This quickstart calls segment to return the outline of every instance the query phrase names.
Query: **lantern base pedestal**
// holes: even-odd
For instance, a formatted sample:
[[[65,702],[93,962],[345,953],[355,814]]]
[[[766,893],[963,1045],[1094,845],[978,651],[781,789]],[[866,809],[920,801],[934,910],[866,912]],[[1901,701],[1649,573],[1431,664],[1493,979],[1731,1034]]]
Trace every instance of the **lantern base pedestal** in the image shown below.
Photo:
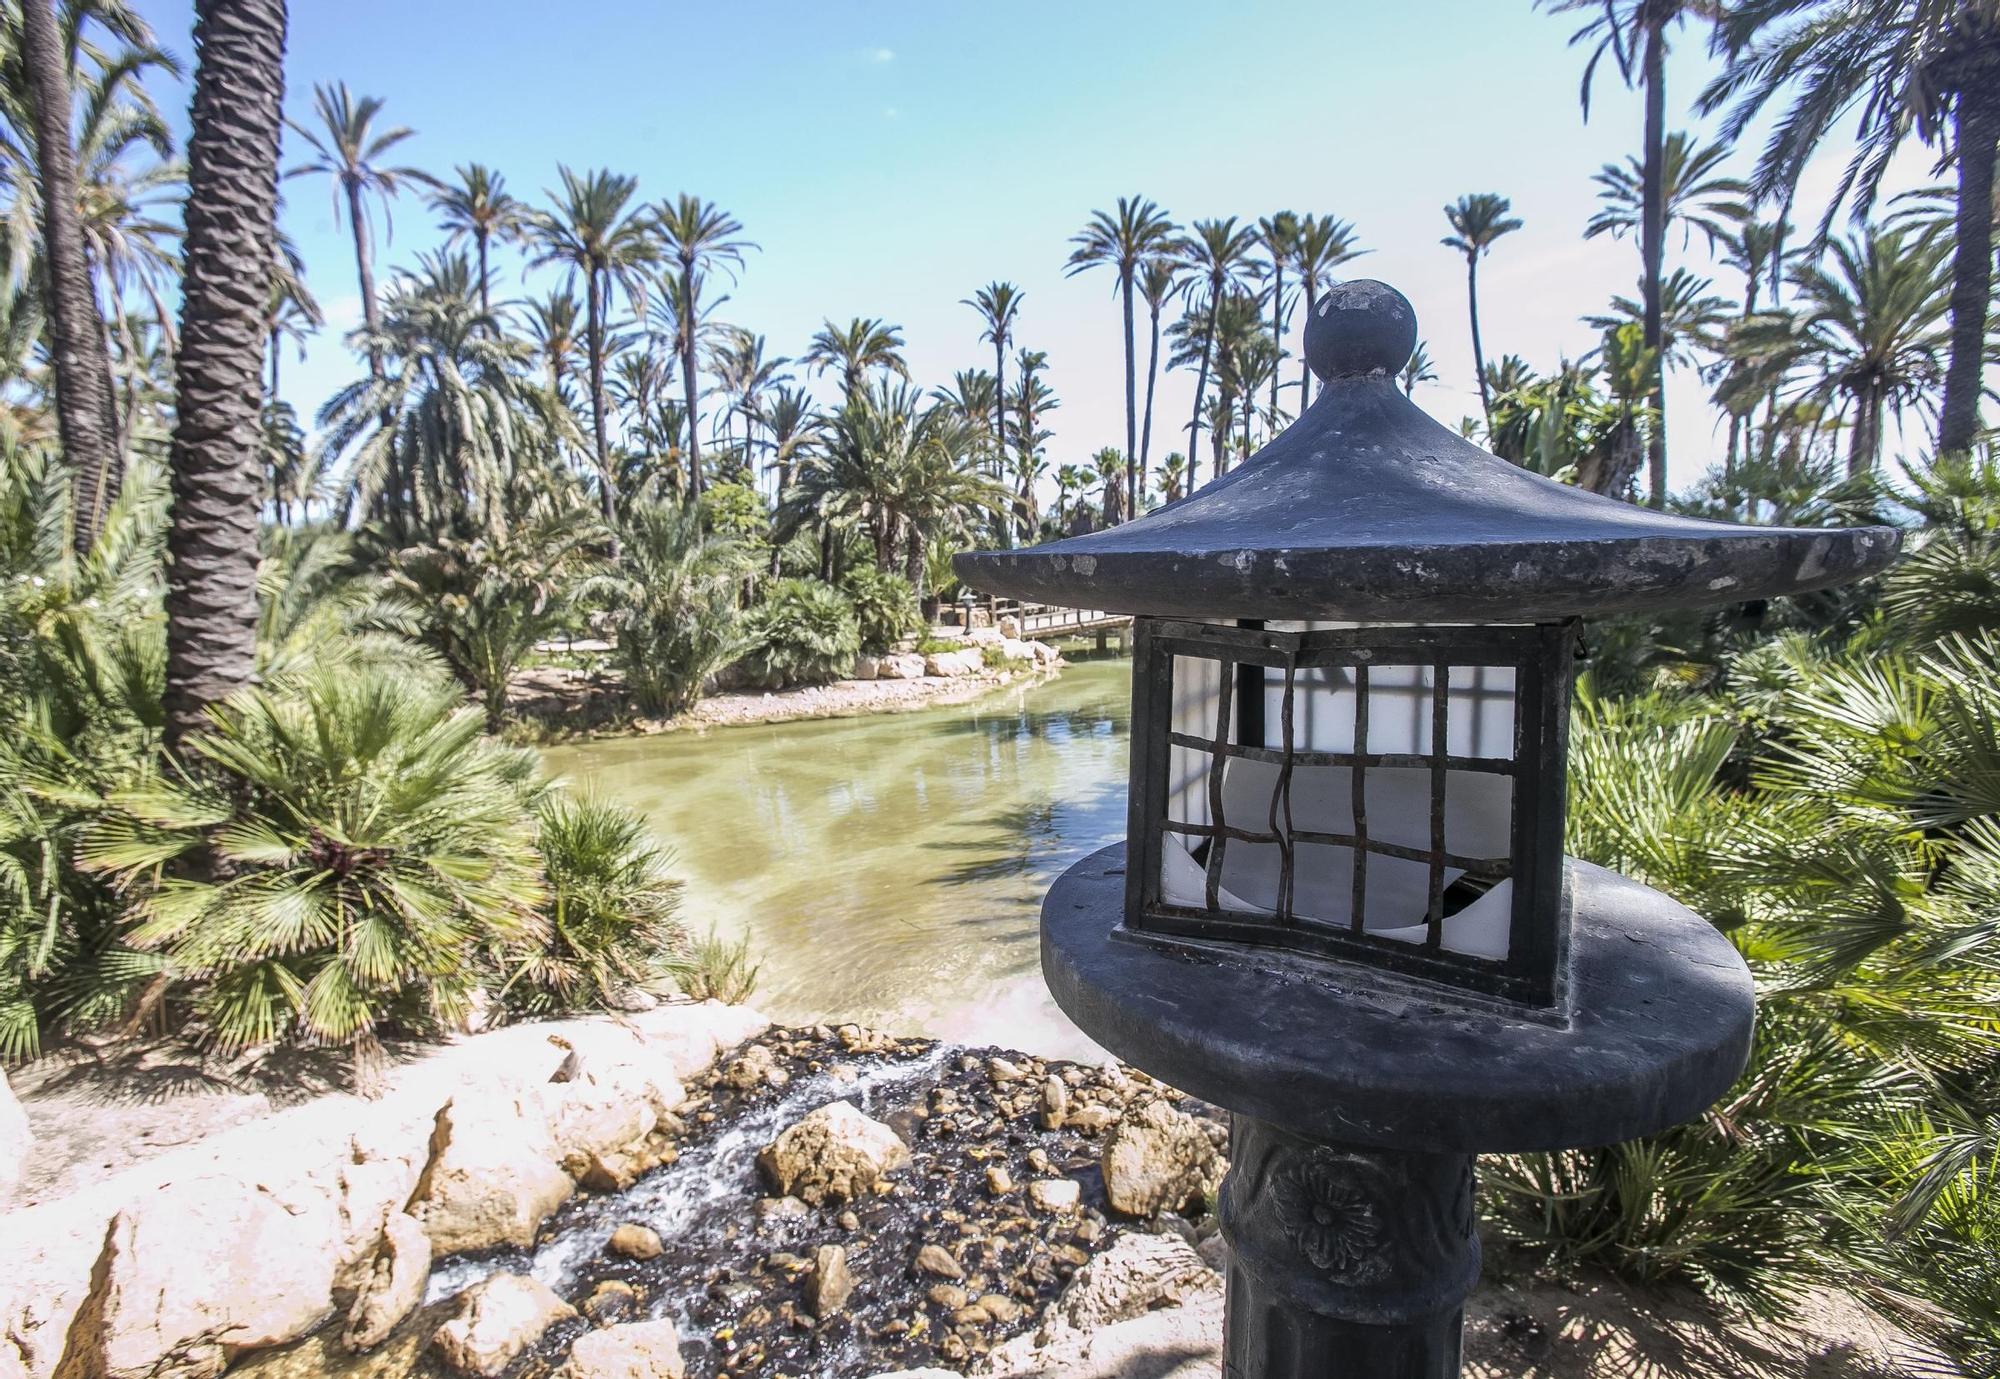
[[[1227,1379],[1335,1379],[1448,1379],[1458,1373],[1463,1302],[1479,1272],[1471,1155],[1380,1152],[1301,1139],[1264,1122],[1238,1116],[1232,1126],[1231,1169],[1223,1185],[1219,1217],[1231,1250],[1227,1282]]]
[[[1458,1374],[1462,1303],[1478,1277],[1479,1259],[1473,1208],[1473,1155],[1599,1145],[1655,1132],[1697,1115],[1730,1087],[1747,1060],[1754,1010],[1750,975],[1732,944],[1709,924],[1660,893],[1587,863],[1566,863],[1571,919],[1568,1020],[1541,1020],[1376,969],[1271,948],[1134,934],[1124,927],[1124,845],[1088,856],[1058,879],[1044,903],[1041,932],[1043,975],[1062,1010],[1102,1046],[1161,1080],[1233,1112],[1231,1168],[1223,1183],[1219,1215],[1233,1254],[1228,1281],[1228,1379],[1447,1379]]]

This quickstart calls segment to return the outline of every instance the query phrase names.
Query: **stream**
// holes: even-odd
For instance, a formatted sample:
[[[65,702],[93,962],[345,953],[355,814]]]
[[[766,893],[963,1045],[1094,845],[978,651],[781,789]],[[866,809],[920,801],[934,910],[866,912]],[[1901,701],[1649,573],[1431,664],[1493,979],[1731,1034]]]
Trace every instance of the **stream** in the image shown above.
[[[681,915],[693,933],[747,934],[762,968],[753,1003],[780,1022],[853,1021],[967,1045],[1002,1045],[1048,1056],[1094,1059],[1103,1055],[1054,1008],[1039,977],[1036,916],[1049,881],[1074,860],[1123,836],[1130,662],[1106,659],[1073,663],[1051,680],[994,692],[972,703],[864,717],[737,727],[602,741],[547,750],[547,767],[574,785],[638,809],[675,854],[675,873],[685,881]]]

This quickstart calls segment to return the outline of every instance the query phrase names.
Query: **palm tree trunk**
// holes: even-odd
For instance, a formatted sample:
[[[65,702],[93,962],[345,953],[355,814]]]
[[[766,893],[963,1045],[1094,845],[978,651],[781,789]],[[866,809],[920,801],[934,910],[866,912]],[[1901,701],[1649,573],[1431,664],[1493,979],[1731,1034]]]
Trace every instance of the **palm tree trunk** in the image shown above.
[[[170,451],[172,498],[166,613],[165,738],[170,749],[204,725],[208,707],[253,682],[258,614],[255,583],[262,484],[259,450],[259,388],[266,289],[273,252],[287,15],[284,0],[197,0],[194,38],[198,58],[191,115],[182,284],[181,348],[176,361],[176,418]]]
[[[1984,87],[1961,91],[1956,114],[1958,182],[1952,288],[1950,293],[1951,352],[1944,382],[1938,449],[1948,455],[1969,450],[1978,432],[1986,326],[1990,304],[1993,263],[1993,192],[1996,144],[2000,144],[2000,94]]]
[[[32,97],[43,216],[45,278],[59,437],[73,476],[73,544],[79,552],[88,551],[120,479],[118,455],[114,447],[113,392],[104,326],[97,306],[85,254],[78,208],[78,184],[70,132],[71,106],[66,60],[50,0],[24,0],[22,7],[22,56]]]
[[[1311,401],[1311,374],[1310,363],[1306,360],[1302,341],[1300,390],[1301,388],[1300,416],[1304,414]],[[1316,302],[1315,281],[1308,273],[1304,278],[1304,290],[1305,320],[1309,325]]]
[[[1667,488],[1666,453],[1665,370],[1661,293],[1664,233],[1664,58],[1666,45],[1662,20],[1656,17],[1648,21],[1644,65],[1645,106],[1644,161],[1642,175],[1643,336],[1645,345],[1655,353],[1650,401],[1655,413],[1648,435],[1649,507],[1664,508]]]
[[[1284,277],[1282,259],[1274,255],[1273,342],[1282,353],[1283,318],[1282,314]],[[1271,380],[1269,404],[1272,423],[1275,427],[1278,412],[1279,370],[1274,362]]]
[[[1856,394],[1856,415],[1847,466],[1848,477],[1857,477],[1872,472],[1879,460],[1884,406],[1883,391],[1878,385],[1869,385]]]
[[[696,319],[691,261],[683,259],[682,263],[681,354],[685,404],[688,415],[690,494],[699,500],[704,488],[703,468],[697,435],[698,419],[698,395],[696,365]]]
[[[1138,427],[1136,389],[1136,352],[1133,315],[1133,282],[1132,267],[1128,264],[1121,270],[1120,281],[1122,305],[1125,375],[1125,398],[1127,418],[1126,477],[1127,500],[1124,506],[1125,521],[1137,515],[1140,474],[1138,462]]]
[[[1192,417],[1189,428],[1188,451],[1192,468],[1202,421],[1202,407],[1213,349],[1220,294],[1220,281],[1211,281],[1211,298],[1201,363],[1199,369]],[[1220,449],[1216,453],[1214,477],[1219,478],[1222,474]]]
[[[489,290],[488,231],[482,226],[475,230],[475,240],[480,281],[479,286],[479,297],[482,316],[491,321],[491,310]]]
[[[1476,248],[1468,253],[1468,294],[1471,340],[1475,361],[1475,369],[1483,416],[1489,440],[1492,432],[1490,393],[1480,331],[1476,281],[1477,253]]]
[[[1139,465],[1142,475],[1150,472],[1150,433],[1157,373],[1160,335],[1158,305],[1149,301],[1149,321],[1150,339],[1148,369],[1140,441]]]
[[[602,516],[610,533],[613,553],[617,551],[615,494],[608,462],[608,441],[606,425],[606,400],[604,378],[603,289],[600,285],[600,271],[593,269],[588,274],[586,283],[587,313],[586,332],[594,453],[599,476]]]

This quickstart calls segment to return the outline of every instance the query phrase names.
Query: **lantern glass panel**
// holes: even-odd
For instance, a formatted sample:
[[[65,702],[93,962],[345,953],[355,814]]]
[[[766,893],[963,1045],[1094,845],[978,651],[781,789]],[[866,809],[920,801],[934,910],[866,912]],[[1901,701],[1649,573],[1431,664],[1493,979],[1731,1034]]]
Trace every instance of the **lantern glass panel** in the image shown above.
[[[1545,879],[1551,868],[1535,865],[1537,830],[1518,826],[1539,804],[1523,797],[1522,752],[1538,753],[1545,716],[1523,698],[1524,687],[1544,686],[1548,628],[1378,628],[1347,623],[1281,622],[1240,626],[1165,622],[1144,644],[1165,662],[1164,737],[1156,808],[1147,807],[1153,873],[1141,896],[1142,920],[1165,919],[1176,932],[1200,932],[1200,919],[1216,920],[1225,936],[1309,948],[1326,936],[1380,950],[1399,949],[1452,966],[1512,968],[1547,959],[1554,945],[1523,930],[1554,927],[1553,896],[1524,896],[1516,878]]]

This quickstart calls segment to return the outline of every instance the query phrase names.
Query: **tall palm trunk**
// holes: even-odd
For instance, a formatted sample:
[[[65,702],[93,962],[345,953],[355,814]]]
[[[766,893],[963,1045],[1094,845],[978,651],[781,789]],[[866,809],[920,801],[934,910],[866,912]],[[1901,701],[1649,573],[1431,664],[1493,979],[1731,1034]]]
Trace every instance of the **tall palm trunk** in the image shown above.
[[[1273,262],[1274,272],[1273,327],[1272,336],[1273,342],[1282,353],[1283,325],[1282,308],[1283,304],[1284,278],[1282,258],[1274,256]],[[1270,416],[1275,427],[1278,414],[1279,370],[1274,362],[1269,393]]]
[[[1006,461],[1005,425],[1004,353],[1006,337],[1003,331],[996,328],[994,341],[996,365],[995,373],[994,428],[995,449],[993,479],[1003,480]],[[1013,546],[1013,522],[1004,511],[995,509],[994,520],[996,533],[1004,546]]]
[[[287,14],[284,0],[197,0],[194,39],[198,57],[191,114],[182,283],[181,344],[176,363],[176,419],[170,447],[172,498],[166,613],[165,737],[171,749],[204,725],[208,707],[253,682],[258,611],[255,585],[261,484],[259,390],[268,284],[273,255]]]
[[[1953,280],[1950,294],[1951,352],[1945,376],[1938,445],[1941,453],[1950,454],[1969,450],[1978,432],[1986,326],[1990,304],[1993,266],[1993,194],[1996,144],[2000,144],[2000,92],[1982,87],[1960,91],[1955,113],[1958,173]]]
[[[1191,463],[1196,450],[1202,419],[1202,408],[1214,345],[1222,283],[1218,277],[1212,277],[1208,320],[1201,363],[1199,367],[1193,413],[1189,429],[1189,452]],[[1214,478],[1220,478],[1222,471],[1221,448],[1216,448]]]
[[[1120,284],[1122,303],[1125,380],[1125,398],[1127,418],[1126,476],[1127,500],[1124,506],[1125,521],[1137,515],[1140,473],[1136,460],[1138,453],[1138,428],[1136,390],[1136,353],[1133,314],[1133,276],[1131,267],[1127,265],[1121,269]]]
[[[1150,434],[1157,374],[1160,337],[1159,312],[1157,303],[1149,301],[1150,346],[1138,461],[1142,474],[1149,472],[1150,446]]]
[[[1300,387],[1301,391],[1300,412],[1302,417],[1311,400],[1311,368],[1306,358],[1302,338]],[[1304,280],[1305,321],[1309,327],[1316,301],[1315,281],[1309,273]]]
[[[609,466],[604,371],[603,288],[599,278],[601,270],[591,269],[586,284],[586,337],[594,453],[600,481],[601,511],[607,527],[612,533],[612,549],[616,551],[616,505],[612,477]]]
[[[113,391],[104,325],[95,299],[81,232],[75,157],[71,141],[71,104],[66,61],[51,0],[22,0],[22,56],[32,95],[43,218],[46,296],[53,357],[59,439],[74,478],[73,542],[79,553],[89,549],[120,478],[118,455],[114,447]]]
[[[696,328],[692,258],[681,259],[681,366],[684,388],[684,400],[688,416],[690,495],[699,500],[704,490],[703,468],[698,437],[698,384],[696,366]]]
[[[1663,347],[1662,284],[1665,221],[1664,194],[1664,59],[1666,46],[1663,20],[1656,16],[1647,22],[1644,68],[1645,105],[1644,158],[1642,177],[1643,338],[1646,347],[1654,352],[1650,402],[1655,412],[1646,442],[1649,477],[1648,505],[1663,508],[1667,492],[1665,388],[1665,352]]]
[[[1468,295],[1471,341],[1475,360],[1475,369],[1483,416],[1489,440],[1492,430],[1490,392],[1481,337],[1477,296],[1477,248],[1468,253]]]
[[[1847,466],[1848,476],[1855,477],[1872,472],[1879,460],[1885,402],[1884,390],[1879,382],[1870,381],[1855,391],[1856,413]]]
[[[381,326],[372,259],[372,246],[362,200],[361,186],[358,180],[344,178],[350,224],[353,231],[356,264],[365,324],[369,336],[368,355],[371,376],[380,382],[384,377],[384,367],[378,340]]]
[[[479,225],[474,232],[478,269],[480,277],[479,296],[482,317],[487,318],[489,329],[498,330],[491,321],[491,312],[489,282],[489,244],[490,234],[484,225]]]

